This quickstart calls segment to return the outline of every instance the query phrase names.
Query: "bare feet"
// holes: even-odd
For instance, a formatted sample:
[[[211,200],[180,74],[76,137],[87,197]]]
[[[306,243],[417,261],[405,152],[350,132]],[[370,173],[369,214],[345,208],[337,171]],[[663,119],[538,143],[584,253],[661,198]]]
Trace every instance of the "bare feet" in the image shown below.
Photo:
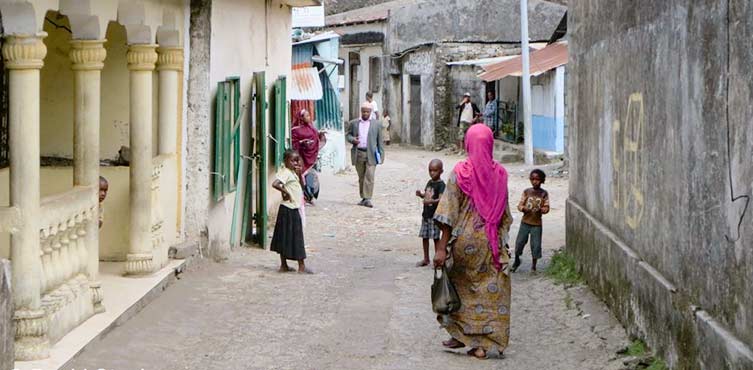
[[[278,272],[283,273],[291,272],[296,271],[295,269],[288,266],[281,266],[278,270]]]
[[[475,358],[484,360],[488,358],[487,357],[486,353],[483,349],[479,348],[473,348],[466,353],[469,355],[475,357]]]
[[[449,339],[451,340],[444,341],[443,340],[442,345],[447,348],[454,349],[461,348],[465,347],[465,344],[461,342],[454,338]]]
[[[418,262],[417,262],[415,266],[418,267],[422,267],[426,266],[430,264],[430,261],[428,260],[423,260]]]
[[[305,269],[299,269],[297,272],[300,274],[313,274],[315,273],[311,270],[307,268],[303,268]]]

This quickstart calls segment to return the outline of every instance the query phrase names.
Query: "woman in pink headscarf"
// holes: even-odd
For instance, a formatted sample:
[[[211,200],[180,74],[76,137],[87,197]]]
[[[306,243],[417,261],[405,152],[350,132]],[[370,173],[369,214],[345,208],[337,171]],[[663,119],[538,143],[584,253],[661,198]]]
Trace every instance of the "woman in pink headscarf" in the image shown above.
[[[326,144],[326,138],[323,132],[318,131],[314,126],[309,112],[304,108],[295,117],[291,131],[293,149],[299,152],[302,162],[302,172],[305,184],[304,191],[305,199],[309,204],[313,204],[313,199],[318,196],[318,179],[312,168],[315,164],[317,160],[320,148]]]
[[[508,177],[505,168],[492,159],[494,142],[492,131],[482,123],[470,126],[465,139],[465,147],[469,157],[456,165],[448,181],[446,190],[441,199],[434,217],[442,232],[441,240],[436,246],[434,262],[435,267],[443,266],[449,260],[448,276],[458,292],[461,302],[460,311],[438,319],[453,338],[442,343],[445,347],[454,348],[470,347],[469,355],[486,359],[487,353],[497,350],[501,355],[507,346],[509,338],[511,286],[508,267],[509,255],[505,242],[512,220],[508,204]],[[451,259],[448,259],[448,245]]]

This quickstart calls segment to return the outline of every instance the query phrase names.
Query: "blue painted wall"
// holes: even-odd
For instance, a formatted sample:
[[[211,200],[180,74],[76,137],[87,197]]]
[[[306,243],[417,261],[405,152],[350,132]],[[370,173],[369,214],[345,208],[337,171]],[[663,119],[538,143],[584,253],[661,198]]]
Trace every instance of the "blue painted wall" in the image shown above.
[[[538,115],[533,115],[533,145],[534,149],[542,150],[561,153],[564,152],[564,119],[555,119],[554,117],[550,117]]]

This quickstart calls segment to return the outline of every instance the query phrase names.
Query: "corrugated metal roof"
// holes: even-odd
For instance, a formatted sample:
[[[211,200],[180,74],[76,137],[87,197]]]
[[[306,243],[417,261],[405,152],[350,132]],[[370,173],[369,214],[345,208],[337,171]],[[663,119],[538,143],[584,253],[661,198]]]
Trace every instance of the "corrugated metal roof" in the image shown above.
[[[329,78],[323,72],[320,77],[323,88],[323,98],[315,102],[317,117],[317,125],[319,129],[326,128],[340,131],[343,129],[342,114],[340,108],[340,101],[337,90],[333,87]]]
[[[317,68],[312,67],[310,68],[295,68],[291,70],[290,87],[290,100],[318,100],[322,98],[323,94],[322,86]]]
[[[567,41],[552,44],[540,50],[532,52],[530,56],[530,73],[535,76],[567,63],[569,58]],[[485,81],[495,81],[511,75],[518,76],[522,75],[522,58],[519,54],[512,59],[492,64],[483,67],[485,71],[478,76]]]
[[[313,67],[312,59],[314,52],[314,44],[305,44],[292,47],[292,65],[293,69],[300,68],[309,67]]]
[[[514,58],[515,58],[515,54],[511,56],[507,56],[488,58],[475,59],[458,61],[451,62],[445,63],[449,66],[459,66],[463,65],[482,66],[486,66],[490,64],[496,63]]]

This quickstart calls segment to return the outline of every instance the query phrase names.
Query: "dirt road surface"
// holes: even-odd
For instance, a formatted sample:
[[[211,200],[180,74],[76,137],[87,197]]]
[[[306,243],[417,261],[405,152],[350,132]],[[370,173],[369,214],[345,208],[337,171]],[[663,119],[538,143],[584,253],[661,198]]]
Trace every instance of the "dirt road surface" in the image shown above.
[[[414,193],[428,181],[427,162],[434,157],[445,160],[445,179],[460,157],[416,150],[391,148],[385,164],[376,170],[375,209],[359,208],[356,172],[321,176],[322,194],[316,206],[307,208],[306,236],[309,266],[317,273],[309,276],[276,273],[279,259],[273,252],[243,248],[235,249],[224,263],[201,262],[135,317],[83,352],[69,368],[148,369],[414,369],[619,370],[623,365],[615,352],[628,343],[622,328],[600,302],[584,287],[563,288],[542,275],[530,273],[530,252],[527,248],[523,265],[513,277],[511,342],[504,359],[476,360],[459,351],[446,351],[439,342],[447,338],[431,311],[429,292],[433,270],[414,267],[421,254],[418,236],[421,206]],[[544,219],[544,260],[541,267],[545,268],[554,250],[564,245],[567,179],[550,176],[544,186],[550,193],[552,211]],[[506,165],[510,174],[510,190],[513,207],[528,184],[528,169],[519,165]],[[521,216],[516,211],[512,237],[516,235]]]

